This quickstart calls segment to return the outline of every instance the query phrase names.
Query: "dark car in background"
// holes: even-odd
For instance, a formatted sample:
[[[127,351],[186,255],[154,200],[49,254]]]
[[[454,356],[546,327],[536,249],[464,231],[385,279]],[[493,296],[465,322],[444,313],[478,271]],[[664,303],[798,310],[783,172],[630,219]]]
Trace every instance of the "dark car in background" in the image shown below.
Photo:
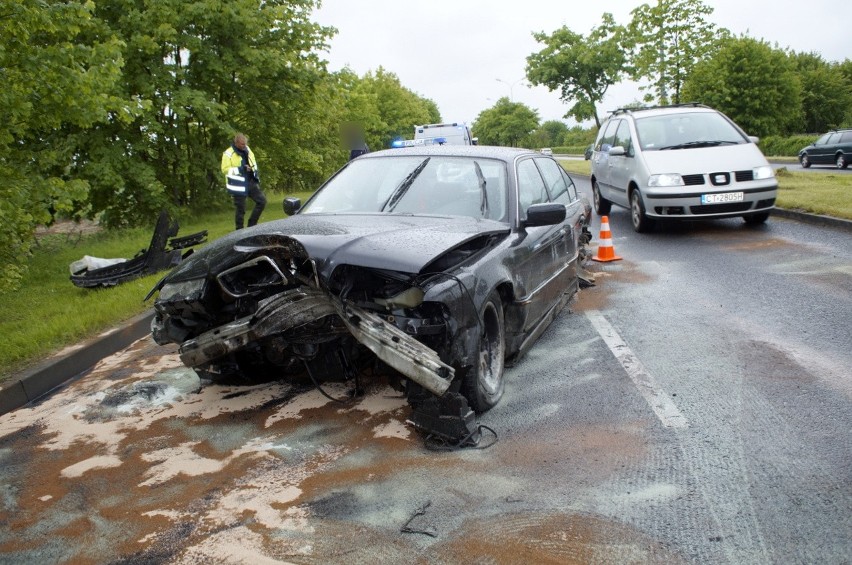
[[[377,358],[396,371],[413,407],[424,399],[452,397],[456,407],[482,412],[496,405],[504,392],[504,364],[522,356],[577,291],[581,248],[589,239],[590,203],[578,194],[574,183],[553,158],[529,150],[468,146],[429,146],[367,153],[345,165],[302,205],[297,198],[284,199],[288,218],[233,232],[190,256],[159,283],[152,332],[157,344],[179,343],[181,361],[209,380],[280,378],[303,369],[315,383],[353,378]]]
[[[833,130],[823,135],[812,144],[799,151],[799,160],[803,168],[808,168],[812,165],[832,165],[839,169],[846,169],[852,159],[852,129],[844,129],[840,130]]]

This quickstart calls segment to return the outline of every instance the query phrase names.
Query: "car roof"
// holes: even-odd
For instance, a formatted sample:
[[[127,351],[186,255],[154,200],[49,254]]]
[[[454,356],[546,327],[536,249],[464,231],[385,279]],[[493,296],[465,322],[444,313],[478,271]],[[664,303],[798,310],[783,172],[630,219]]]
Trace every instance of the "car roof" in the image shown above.
[[[368,153],[357,158],[365,159],[394,156],[410,155],[476,157],[496,159],[511,162],[517,157],[525,155],[542,156],[539,152],[528,149],[493,146],[484,146],[450,145],[436,146],[418,146],[389,149]]]

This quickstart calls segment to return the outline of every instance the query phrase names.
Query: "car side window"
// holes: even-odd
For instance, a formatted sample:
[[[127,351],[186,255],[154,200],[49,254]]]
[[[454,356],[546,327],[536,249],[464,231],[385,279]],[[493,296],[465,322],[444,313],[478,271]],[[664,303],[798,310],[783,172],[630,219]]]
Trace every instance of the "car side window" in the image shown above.
[[[568,186],[560,172],[561,168],[554,160],[540,158],[534,160],[539,167],[541,174],[544,179],[550,195],[550,201],[568,205],[571,201],[568,190]]]
[[[849,132],[843,132],[841,136],[841,142],[845,143],[852,142],[852,131],[847,131]]]
[[[623,120],[611,120],[608,124],[597,150],[606,152],[612,147],[615,140],[615,135],[618,127]]]
[[[814,145],[823,145],[827,143],[828,139],[830,136],[830,134],[826,134],[822,136],[818,139],[818,140],[814,142]]]
[[[631,157],[634,155],[631,134],[628,122],[626,120],[622,120],[616,132],[614,141],[612,145],[624,147],[626,156]]]
[[[831,144],[835,144],[840,142],[841,133],[833,133],[826,143]]]
[[[560,171],[565,181],[568,188],[568,192],[569,196],[571,202],[578,200],[578,195],[577,190],[572,178],[568,175],[566,171],[560,167],[561,171]]]
[[[548,202],[548,196],[544,182],[539,172],[532,159],[528,159],[521,161],[518,165],[518,186],[519,208],[519,217],[526,220],[526,211],[530,205]]]
[[[600,150],[601,145],[603,137],[609,122],[607,121],[600,127],[598,133],[594,142],[593,141],[592,149],[598,151]]]

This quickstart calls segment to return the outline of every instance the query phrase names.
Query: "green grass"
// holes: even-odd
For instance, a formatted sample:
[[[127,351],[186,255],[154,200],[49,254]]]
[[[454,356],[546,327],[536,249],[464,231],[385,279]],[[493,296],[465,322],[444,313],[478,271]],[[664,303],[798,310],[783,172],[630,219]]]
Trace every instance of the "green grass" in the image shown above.
[[[815,172],[792,172],[783,168],[776,171],[779,187],[778,197],[776,205],[781,208],[797,210],[852,220],[852,174],[847,173]],[[590,175],[590,161],[580,160],[561,160],[560,163],[564,169],[570,173],[586,175]]]
[[[591,173],[591,160],[577,160],[573,159],[571,160],[558,160],[559,164],[569,173],[579,174],[589,176]]]
[[[852,174],[846,173],[829,173],[815,172],[811,173],[797,172],[791,172],[784,169],[780,169],[775,172],[779,183],[779,190],[776,205],[782,208],[797,210],[852,220]]]
[[[156,218],[152,218],[150,228],[102,232],[81,236],[77,234],[53,234],[41,236],[29,262],[29,269],[18,291],[0,294],[0,335],[5,336],[0,342],[0,384],[24,369],[66,347],[95,336],[152,307],[153,300],[142,302],[145,296],[165,272],[126,282],[110,288],[84,289],[74,286],[69,279],[69,264],[85,255],[107,258],[120,257],[130,258],[149,245]],[[233,209],[229,207],[221,210],[179,219],[180,227],[178,237],[207,229],[209,242],[233,230]],[[267,205],[260,223],[285,217],[281,205],[284,195],[268,194]],[[294,194],[304,201],[310,193]]]

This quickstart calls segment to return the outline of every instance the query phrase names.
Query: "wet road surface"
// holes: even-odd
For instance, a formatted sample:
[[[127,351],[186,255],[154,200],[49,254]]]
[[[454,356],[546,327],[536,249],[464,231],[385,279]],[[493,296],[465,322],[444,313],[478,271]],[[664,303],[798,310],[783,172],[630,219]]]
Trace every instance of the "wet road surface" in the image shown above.
[[[644,237],[631,232],[627,211],[614,209],[609,221],[620,262],[590,265],[599,282],[562,313],[522,362],[508,370],[506,396],[480,421],[497,432],[498,441],[488,449],[441,452],[426,450],[421,437],[406,424],[408,409],[403,397],[380,376],[365,375],[366,395],[340,405],[304,382],[277,382],[240,387],[206,384],[180,365],[174,350],[144,338],[38,404],[0,416],[0,563],[706,563],[849,562],[852,551],[852,329],[852,239],[848,234],[772,219],[763,228],[747,229],[737,220],[673,226]],[[324,386],[331,397],[347,399],[350,384]]]

